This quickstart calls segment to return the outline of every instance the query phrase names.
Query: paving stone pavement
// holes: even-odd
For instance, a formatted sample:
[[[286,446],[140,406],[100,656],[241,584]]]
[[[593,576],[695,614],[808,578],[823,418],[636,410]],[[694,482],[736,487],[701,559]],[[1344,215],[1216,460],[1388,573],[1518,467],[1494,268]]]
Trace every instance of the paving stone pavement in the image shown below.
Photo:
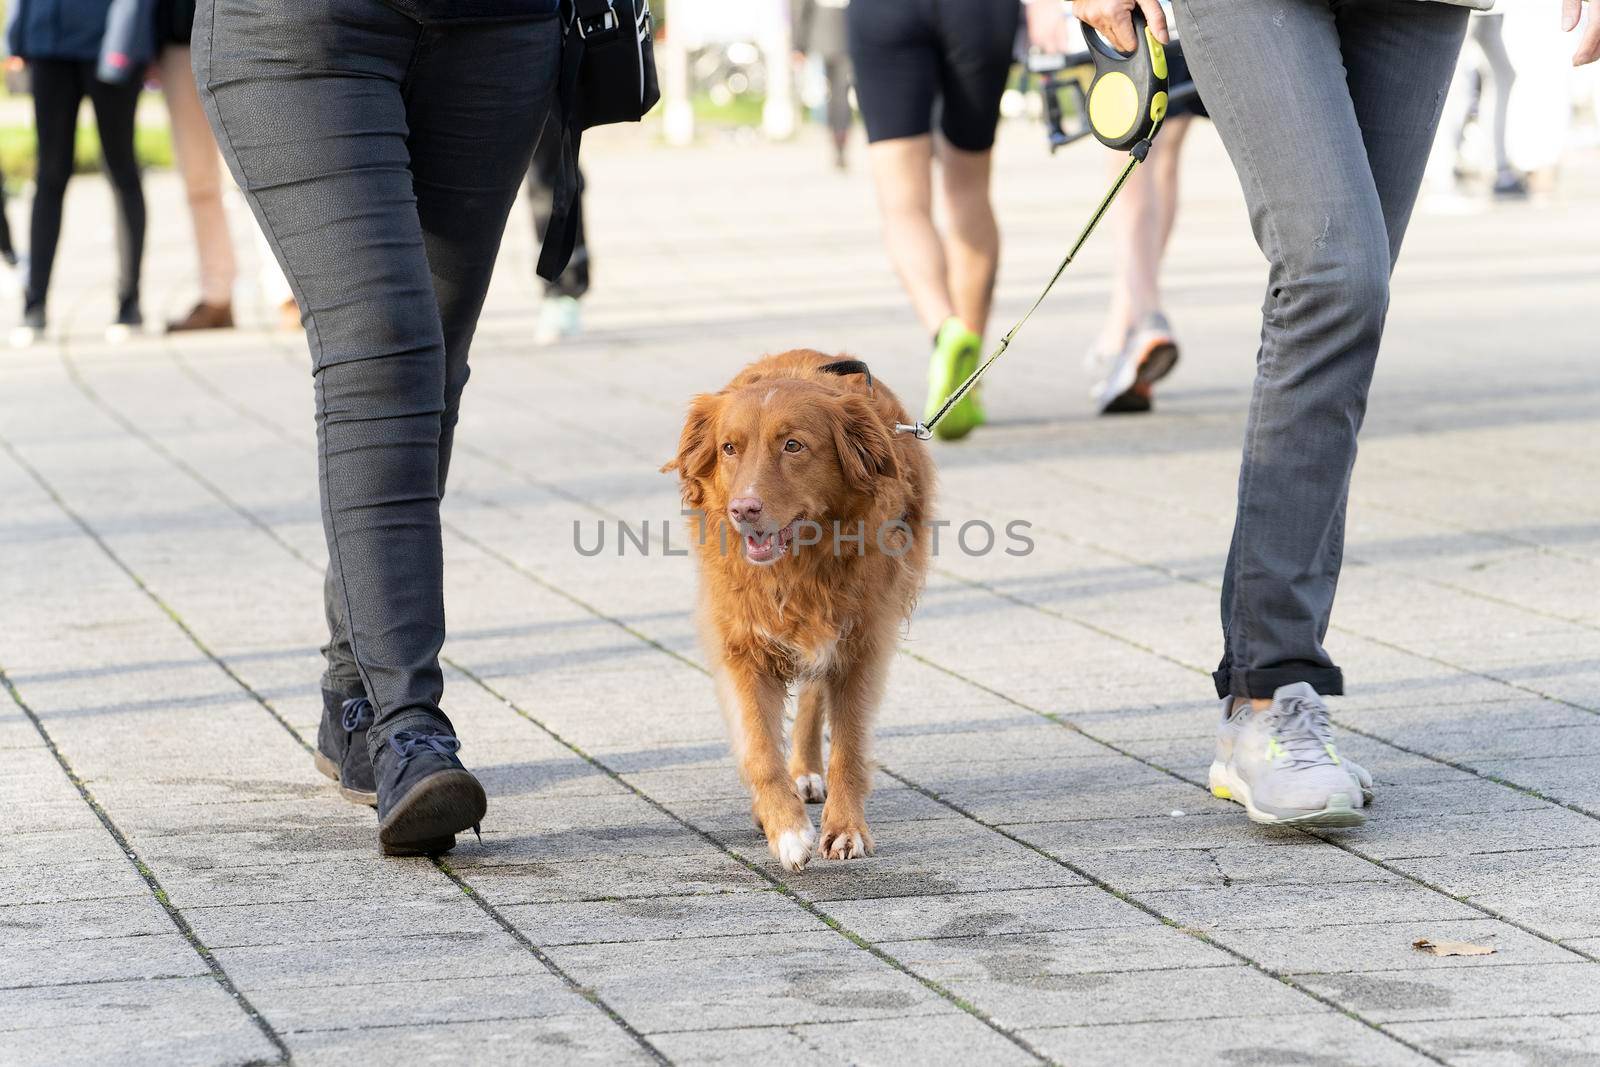
[[[529,219],[519,204],[479,334],[445,515],[450,615],[447,706],[492,797],[484,835],[437,862],[378,858],[370,811],[345,804],[313,769],[322,559],[304,342],[266,329],[108,345],[110,232],[104,187],[74,182],[48,344],[0,356],[0,760],[0,1064],[384,1062],[1600,1064],[1600,395],[1594,319],[1600,287],[1600,153],[1577,154],[1553,193],[1472,216],[1418,214],[1400,270],[1349,514],[1348,563],[1330,642],[1352,686],[1333,708],[1347,751],[1377,772],[1378,806],[1361,830],[1316,834],[1257,828],[1206,791],[1217,600],[1264,272],[1230,170],[1209,130],[1194,134],[1167,287],[1185,358],[1149,418],[1091,419],[1078,363],[1110,285],[1106,240],[1094,242],[988,383],[993,425],[960,446],[935,445],[946,519],[1031,522],[1031,555],[967,555],[948,538],[902,652],[877,732],[876,857],[783,873],[750,825],[691,623],[692,564],[663,554],[662,529],[678,522],[674,484],[655,469],[672,451],[685,402],[760,353],[803,345],[854,352],[915,400],[925,345],[881,254],[865,175],[832,173],[818,140],[773,147],[730,138],[675,152],[634,133],[606,131],[588,143],[596,281],[583,338],[554,350],[534,348]],[[1051,160],[1032,129],[1012,124],[1002,140],[998,196],[1007,243],[996,318],[1019,314],[1100,191],[1100,163],[1086,147]],[[179,191],[166,175],[151,177],[150,318],[179,312],[194,291]],[[1494,946],[1490,956],[1433,958],[1410,947],[1424,935]],[[621,523],[651,525],[651,554],[616,552]]]

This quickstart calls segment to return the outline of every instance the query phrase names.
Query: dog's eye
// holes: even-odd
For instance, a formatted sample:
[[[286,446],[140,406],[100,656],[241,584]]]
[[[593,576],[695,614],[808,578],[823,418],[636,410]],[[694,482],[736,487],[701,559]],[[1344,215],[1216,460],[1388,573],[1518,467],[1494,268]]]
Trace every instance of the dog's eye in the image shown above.
[[[722,444],[722,451],[725,455],[732,456],[736,454],[735,446],[730,442]]]
[[[788,453],[797,453],[803,450],[803,446],[797,439],[789,439],[785,442],[784,451]]]

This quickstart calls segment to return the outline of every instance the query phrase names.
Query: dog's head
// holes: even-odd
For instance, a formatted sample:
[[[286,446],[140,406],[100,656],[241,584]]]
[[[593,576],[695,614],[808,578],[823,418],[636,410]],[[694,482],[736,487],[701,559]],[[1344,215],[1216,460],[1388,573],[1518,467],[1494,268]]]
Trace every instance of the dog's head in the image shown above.
[[[743,558],[754,564],[771,564],[790,553],[798,524],[812,522],[821,526],[859,514],[880,478],[896,476],[897,468],[892,437],[866,397],[802,380],[771,379],[694,398],[683,429],[677,457],[661,469],[679,474],[685,504],[704,513],[708,530],[723,521],[740,533]]]

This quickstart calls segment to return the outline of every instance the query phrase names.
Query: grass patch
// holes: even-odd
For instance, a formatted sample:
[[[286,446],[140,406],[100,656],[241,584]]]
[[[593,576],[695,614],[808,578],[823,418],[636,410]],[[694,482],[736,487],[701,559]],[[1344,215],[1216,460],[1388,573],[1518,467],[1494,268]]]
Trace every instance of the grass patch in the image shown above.
[[[9,183],[31,180],[37,172],[37,142],[32,124],[0,125],[0,171]],[[142,165],[157,168],[171,168],[173,161],[170,133],[166,126],[140,126],[135,131],[135,153]],[[73,173],[97,173],[101,170],[100,145],[97,132],[92,123],[79,125],[75,146]]]
[[[764,95],[747,93],[734,96],[725,103],[719,104],[705,94],[696,95],[692,101],[693,111],[697,122],[715,126],[742,126],[757,127],[761,125],[765,99]]]

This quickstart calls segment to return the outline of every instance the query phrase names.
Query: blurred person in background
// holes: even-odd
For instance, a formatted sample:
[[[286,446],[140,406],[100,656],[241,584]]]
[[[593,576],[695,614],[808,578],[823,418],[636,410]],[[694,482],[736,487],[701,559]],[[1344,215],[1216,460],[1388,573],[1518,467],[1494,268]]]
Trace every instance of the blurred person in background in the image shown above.
[[[1209,116],[1197,93],[1191,93],[1172,104],[1144,163],[1133,171],[1110,212],[1114,269],[1111,296],[1099,334],[1083,360],[1092,377],[1090,397],[1098,414],[1150,412],[1153,407],[1153,386],[1174,369],[1181,351],[1163,306],[1158,276],[1178,211],[1180,155],[1193,118]],[[1181,48],[1168,49],[1169,84],[1174,87],[1192,81]],[[1108,178],[1114,179],[1127,163],[1124,153],[1106,153],[1105,165]]]
[[[200,290],[198,303],[181,319],[167,323],[168,333],[233,327],[232,295],[237,269],[222,197],[221,170],[219,153],[199,99],[191,63],[190,39],[195,9],[194,0],[157,0],[154,7],[157,67],[170,118],[173,153],[184,185],[198,258]]]
[[[142,326],[140,279],[145,236],[146,210],[135,146],[135,112],[141,87],[140,76],[151,56],[134,51],[144,36],[124,23],[119,29],[134,34],[129,40],[107,40],[108,16],[113,0],[13,0],[8,15],[7,40],[10,53],[28,64],[37,136],[37,172],[30,224],[30,244],[22,323],[12,335],[13,345],[28,345],[42,337],[46,324],[46,302],[61,229],[64,195],[72,172],[79,105],[86,95],[93,106],[102,155],[116,204],[117,286],[115,315],[106,335],[116,341]]]
[[[1009,77],[1020,16],[1017,0],[854,0],[847,9],[851,60],[888,255],[932,344],[925,413],[931,414],[978,365],[990,310],[1000,248],[998,228],[990,199],[991,163],[1001,98]],[[961,439],[986,420],[975,388],[949,411],[933,431],[943,439]],[[934,221],[935,169],[946,227],[942,234]],[[1029,12],[1054,8],[1058,31],[1065,41],[1065,20],[1057,5],[1035,2]]]
[[[571,209],[575,213],[576,238],[570,261],[555,281],[538,280],[544,291],[534,335],[535,344],[549,345],[577,335],[581,329],[580,301],[590,287],[590,262],[583,217],[585,179],[580,167],[577,172],[577,193]],[[533,220],[536,260],[551,219],[561,167],[561,145],[557,117],[552,115],[534,153],[527,177],[527,189]]]
[[[8,216],[4,176],[0,173],[0,262],[7,268],[13,268],[4,272],[4,284],[0,291],[13,294],[20,289],[20,282],[17,278],[15,269],[19,264],[19,257],[16,251]],[[26,94],[26,67],[22,60],[7,55],[4,68],[6,91],[14,95]]]
[[[840,171],[847,168],[847,143],[852,122],[850,91],[852,82],[847,17],[848,0],[793,0],[793,46],[797,55],[815,60],[820,64],[827,87],[826,116],[833,143],[835,165]]]
[[[1488,134],[1495,176],[1490,190],[1498,198],[1519,198],[1528,195],[1527,179],[1512,166],[1508,146],[1508,122],[1516,69],[1504,39],[1505,14],[1476,11],[1469,24],[1468,43],[1461,56],[1446,105],[1430,165],[1429,184],[1433,195],[1447,198],[1454,194],[1464,166],[1461,156],[1471,121],[1476,117],[1478,130]]]
[[[7,214],[7,202],[4,186],[4,177],[0,174],[0,259],[7,267],[14,268],[18,265],[19,259],[15,248]]]

